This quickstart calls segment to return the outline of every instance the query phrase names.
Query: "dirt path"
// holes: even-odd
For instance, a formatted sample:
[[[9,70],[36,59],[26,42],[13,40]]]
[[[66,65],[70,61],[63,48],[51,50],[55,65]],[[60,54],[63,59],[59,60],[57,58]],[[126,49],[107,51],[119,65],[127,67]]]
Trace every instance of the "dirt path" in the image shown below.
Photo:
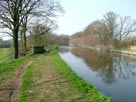
[[[11,82],[12,90],[10,96],[10,102],[18,102],[18,98],[20,93],[20,88],[22,80],[22,77],[25,71],[28,67],[30,65],[34,62],[32,61],[30,61],[26,63],[25,66],[18,71],[16,72],[16,76],[14,80]]]

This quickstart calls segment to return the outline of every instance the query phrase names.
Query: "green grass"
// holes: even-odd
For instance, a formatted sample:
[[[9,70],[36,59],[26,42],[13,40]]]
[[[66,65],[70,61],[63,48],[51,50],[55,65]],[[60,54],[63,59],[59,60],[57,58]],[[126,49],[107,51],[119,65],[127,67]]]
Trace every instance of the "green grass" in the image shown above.
[[[5,76],[9,76],[13,75],[16,69],[18,69],[22,68],[25,63],[29,60],[36,57],[33,56],[35,55],[28,55],[30,56],[23,57],[19,59],[5,63],[1,63],[0,66],[0,84],[1,82],[1,78]]]
[[[5,61],[9,60],[9,58],[5,56],[8,56],[10,53],[10,48],[0,48],[0,63],[4,62]],[[6,58],[5,59],[5,57],[6,57]],[[4,58],[4,59],[3,60],[3,58]]]
[[[27,69],[23,76],[22,83],[20,91],[20,95],[19,100],[18,102],[111,102],[111,100],[109,97],[105,96],[97,90],[94,86],[77,76],[71,69],[61,58],[58,53],[55,50],[50,52],[50,54],[32,55],[26,56],[14,61],[11,61],[7,63],[1,63],[0,66],[0,87],[2,88],[3,86],[8,89],[8,85],[12,85],[13,83],[12,82],[16,76],[17,72],[28,62],[31,60],[35,61],[27,68]],[[4,102],[8,102],[10,99],[9,95],[11,94],[10,90],[3,90],[5,91],[0,91],[0,96],[2,93],[3,97],[1,95],[0,97],[0,101]]]
[[[56,51],[54,51],[49,54],[40,56],[32,65],[31,64],[23,76],[23,80],[21,88],[20,99],[19,97],[19,102],[111,102],[111,98],[108,97],[99,92],[94,86],[77,76],[65,62],[64,62]]]
[[[0,66],[0,89],[4,88],[3,92],[1,89],[0,91],[0,95],[3,95],[1,96],[0,97],[0,102],[9,102],[11,93],[11,90],[10,90],[12,87],[14,79],[14,78],[18,77],[16,75],[17,73],[16,72],[20,70],[26,63],[27,62],[30,60],[31,60],[37,57],[37,55],[28,55],[30,56],[23,57],[19,59],[14,61],[10,61],[6,63],[1,63]]]

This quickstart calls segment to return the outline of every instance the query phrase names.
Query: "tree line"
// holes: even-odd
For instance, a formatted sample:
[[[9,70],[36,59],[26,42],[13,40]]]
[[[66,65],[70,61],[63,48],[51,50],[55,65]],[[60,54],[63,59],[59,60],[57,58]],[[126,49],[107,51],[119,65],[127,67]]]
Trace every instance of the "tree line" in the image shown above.
[[[11,41],[10,40],[6,40],[4,41],[1,37],[0,40],[0,48],[7,48],[11,47]]]
[[[7,29],[5,30],[1,30],[1,33],[6,35],[7,34],[11,36],[13,40],[13,45],[15,54],[14,58],[17,59],[19,56],[19,50],[21,46],[23,50],[25,52],[27,52],[27,47],[28,41],[27,37],[33,37],[33,35],[37,36],[41,36],[56,28],[57,26],[55,22],[55,18],[64,11],[60,4],[59,0],[0,0],[0,25],[1,29]],[[37,29],[42,29],[42,31],[38,32],[37,33]],[[37,40],[38,38],[34,39]],[[21,45],[20,43],[21,41]]]
[[[110,11],[106,13],[101,20],[97,20],[93,22],[86,27],[84,31],[77,32],[71,36],[70,43],[71,45],[78,46],[84,46],[101,47],[107,47],[111,48],[116,47],[122,47],[125,41],[125,43],[129,40],[127,40],[130,35],[135,33],[136,31],[136,21],[134,20],[129,16],[127,16],[123,17],[116,13],[112,11]]]
[[[48,47],[48,46],[56,44],[54,45],[69,45],[69,36],[67,35],[62,35],[64,34],[60,35],[54,34],[52,30],[50,30],[45,32],[45,30],[47,30],[47,26],[42,24],[38,24],[34,25],[30,30],[31,30],[31,36],[28,36],[27,39],[27,49],[31,49],[32,46],[40,46],[40,45]]]

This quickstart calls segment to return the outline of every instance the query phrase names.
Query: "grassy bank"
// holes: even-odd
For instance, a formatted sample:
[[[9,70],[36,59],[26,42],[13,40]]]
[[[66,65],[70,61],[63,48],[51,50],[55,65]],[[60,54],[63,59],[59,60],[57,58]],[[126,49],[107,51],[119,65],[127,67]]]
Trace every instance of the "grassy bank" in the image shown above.
[[[105,96],[99,92],[98,91],[96,88],[77,76],[71,69],[61,58],[56,51],[54,51],[47,55],[44,54],[38,57],[38,59],[30,65],[23,76],[23,80],[21,88],[21,94],[19,100],[19,102],[111,102],[111,99]]]
[[[4,58],[5,57],[10,54],[10,49],[9,48],[0,48],[0,63],[8,60],[8,58]],[[4,59],[3,58],[4,58]]]
[[[28,55],[30,56],[23,57],[17,60],[8,62],[9,63],[0,63],[0,102],[9,102],[11,98],[11,94],[12,94],[14,87],[14,83],[15,85],[14,81],[17,76],[17,73],[26,63],[27,62],[30,60],[34,60],[37,56],[38,55]]]

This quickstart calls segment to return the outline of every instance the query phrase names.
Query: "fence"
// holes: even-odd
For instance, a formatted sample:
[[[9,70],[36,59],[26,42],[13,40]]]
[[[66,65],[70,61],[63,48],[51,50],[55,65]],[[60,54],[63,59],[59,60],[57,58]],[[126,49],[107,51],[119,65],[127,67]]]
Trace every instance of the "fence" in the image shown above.
[[[13,60],[14,60],[14,56],[13,58],[14,54],[15,53],[12,53],[0,59],[0,63],[7,62]]]

